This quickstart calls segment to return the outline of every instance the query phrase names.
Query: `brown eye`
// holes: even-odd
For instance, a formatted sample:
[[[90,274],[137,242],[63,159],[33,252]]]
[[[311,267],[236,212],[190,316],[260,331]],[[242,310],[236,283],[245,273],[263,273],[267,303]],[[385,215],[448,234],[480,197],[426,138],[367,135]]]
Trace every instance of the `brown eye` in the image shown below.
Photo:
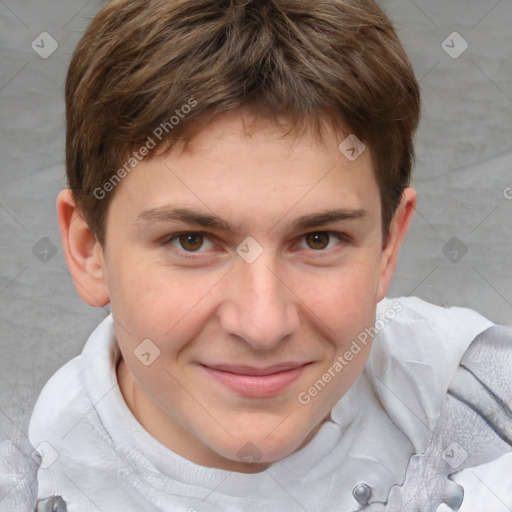
[[[198,258],[207,256],[208,254],[212,255],[212,250],[215,250],[215,245],[212,241],[210,236],[205,232],[186,232],[171,234],[161,239],[160,242],[164,247],[170,250],[173,254],[183,258]]]
[[[188,234],[183,234],[178,237],[181,247],[187,251],[196,251],[202,246],[203,242],[203,237],[201,234],[192,233]]]
[[[326,232],[319,232],[317,233],[313,233],[306,235],[306,239],[308,244],[312,249],[319,250],[325,249],[329,243],[329,234]]]

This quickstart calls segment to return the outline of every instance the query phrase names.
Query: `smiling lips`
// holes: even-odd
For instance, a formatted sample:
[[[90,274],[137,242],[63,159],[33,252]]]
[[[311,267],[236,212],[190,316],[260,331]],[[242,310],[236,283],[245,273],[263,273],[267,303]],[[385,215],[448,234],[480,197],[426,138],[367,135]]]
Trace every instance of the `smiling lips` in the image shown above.
[[[204,365],[212,369],[238,374],[263,376],[285,371],[303,366],[308,363],[302,362],[287,362],[266,367],[258,368],[247,366],[222,365]]]
[[[199,365],[218,381],[233,390],[246,396],[253,397],[264,397],[274,395],[287,387],[299,377],[304,369],[309,363],[303,363],[291,362],[271,366],[263,368],[257,368],[244,366],[216,365],[207,366],[203,364]]]

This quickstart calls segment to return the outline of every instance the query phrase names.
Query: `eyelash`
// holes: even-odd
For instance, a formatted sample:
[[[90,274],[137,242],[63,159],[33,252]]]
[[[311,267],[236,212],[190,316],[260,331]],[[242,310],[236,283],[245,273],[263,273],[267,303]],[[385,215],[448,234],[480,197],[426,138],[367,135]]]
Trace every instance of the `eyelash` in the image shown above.
[[[195,252],[188,252],[182,249],[177,249],[171,245],[173,241],[179,239],[180,236],[187,235],[201,235],[210,241],[210,235],[207,233],[199,231],[189,231],[172,234],[167,236],[161,241],[161,245],[168,247],[170,246],[172,251],[176,253],[181,257],[187,259],[196,260],[201,258],[201,252],[193,253]],[[333,235],[341,242],[349,243],[352,241],[350,237],[343,233],[332,231],[314,231],[301,235],[300,239],[304,239],[307,235],[324,234]],[[318,253],[314,258],[320,258],[328,256],[333,250],[320,249],[319,250],[309,249],[313,252]],[[333,251],[337,252],[340,248],[336,249]],[[321,254],[328,252],[329,254]]]

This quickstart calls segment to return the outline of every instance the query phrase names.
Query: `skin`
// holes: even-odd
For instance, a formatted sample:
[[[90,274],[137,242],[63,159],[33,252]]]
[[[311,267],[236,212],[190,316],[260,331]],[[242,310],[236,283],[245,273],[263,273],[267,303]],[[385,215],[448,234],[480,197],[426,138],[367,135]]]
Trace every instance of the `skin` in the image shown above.
[[[330,411],[362,372],[371,348],[370,342],[306,405],[298,401],[299,392],[307,391],[366,328],[375,324],[377,303],[386,296],[395,268],[399,250],[416,208],[416,192],[408,187],[393,220],[387,243],[382,242],[380,197],[368,149],[352,163],[337,149],[347,134],[329,132],[321,145],[308,134],[283,138],[270,121],[259,120],[250,133],[243,131],[248,113],[232,112],[218,117],[210,126],[195,136],[187,152],[178,146],[158,157],[143,160],[116,188],[107,216],[105,247],[101,247],[83,219],[69,189],[59,193],[57,205],[66,258],[80,297],[90,305],[101,306],[110,302],[122,358],[117,368],[119,387],[130,410],[148,432],[171,450],[197,464],[248,473],[260,471],[307,445],[329,415]],[[245,365],[259,367],[287,361],[311,362],[296,381],[273,397],[248,397],[226,388],[196,363]],[[243,229],[235,234],[176,221],[136,220],[142,211],[171,205],[186,207],[216,215]],[[364,209],[364,218],[338,221],[304,229],[291,229],[292,222],[299,217],[333,208]],[[248,235],[255,239],[264,252],[251,264],[240,257],[235,250]],[[146,367],[133,352],[147,338],[160,349],[160,356]],[[254,445],[258,451],[250,464],[241,460],[238,452]],[[185,233],[196,233],[196,238],[173,237]],[[349,236],[346,240],[331,233]]]

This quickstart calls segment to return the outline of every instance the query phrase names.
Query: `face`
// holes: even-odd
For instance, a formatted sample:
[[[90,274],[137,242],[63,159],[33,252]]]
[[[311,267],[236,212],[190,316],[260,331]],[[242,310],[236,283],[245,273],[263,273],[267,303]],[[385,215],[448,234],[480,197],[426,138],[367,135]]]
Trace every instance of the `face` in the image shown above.
[[[195,137],[186,153],[177,147],[170,152],[141,163],[120,183],[110,205],[106,226],[106,243],[100,257],[123,360],[117,369],[120,388],[130,409],[147,431],[178,454],[201,465],[243,472],[259,471],[305,445],[363,369],[370,351],[371,341],[349,360],[345,356],[360,333],[375,323],[376,305],[386,294],[397,250],[383,248],[379,192],[368,150],[352,163],[337,148],[346,135],[335,134],[322,146],[308,135],[284,139],[271,124],[262,121],[252,133],[244,133],[242,113],[222,116]]]

